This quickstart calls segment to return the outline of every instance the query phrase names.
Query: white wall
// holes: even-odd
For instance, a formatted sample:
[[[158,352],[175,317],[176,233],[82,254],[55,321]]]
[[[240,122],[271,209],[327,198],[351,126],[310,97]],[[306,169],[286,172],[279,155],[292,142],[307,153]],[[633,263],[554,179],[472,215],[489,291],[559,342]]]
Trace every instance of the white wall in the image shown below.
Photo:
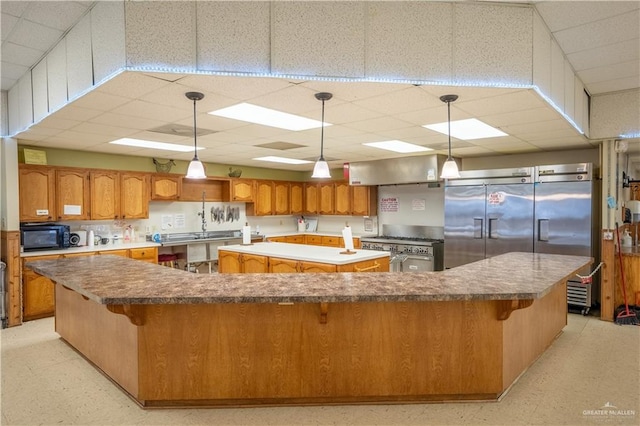
[[[434,188],[429,188],[427,184],[408,184],[406,185],[387,185],[378,187],[378,199],[381,200],[385,198],[397,198],[398,204],[397,211],[382,211],[379,200],[378,211],[378,219],[380,227],[385,224],[424,226],[431,226],[444,227],[444,187]]]

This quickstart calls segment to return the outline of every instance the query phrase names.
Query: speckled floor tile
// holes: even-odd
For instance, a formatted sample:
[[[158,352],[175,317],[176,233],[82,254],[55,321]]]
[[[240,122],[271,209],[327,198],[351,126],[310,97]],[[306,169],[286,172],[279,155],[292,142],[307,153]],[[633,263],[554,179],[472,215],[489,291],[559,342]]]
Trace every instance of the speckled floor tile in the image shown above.
[[[27,322],[23,326],[1,330],[2,359],[2,425],[60,424],[65,425],[352,425],[586,425],[612,424],[610,425],[640,424],[640,327],[620,326],[594,318],[571,314],[565,330],[552,345],[522,376],[499,402],[374,405],[199,409],[177,409],[143,410],[59,338],[53,330],[53,318]],[[597,415],[597,411],[606,406],[615,406],[618,414]]]

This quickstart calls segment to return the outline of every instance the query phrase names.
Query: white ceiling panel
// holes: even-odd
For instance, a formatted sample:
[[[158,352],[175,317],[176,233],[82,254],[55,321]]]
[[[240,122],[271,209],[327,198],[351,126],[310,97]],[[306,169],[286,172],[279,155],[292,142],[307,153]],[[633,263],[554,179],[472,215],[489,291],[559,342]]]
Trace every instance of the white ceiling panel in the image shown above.
[[[370,159],[396,158],[404,155],[363,146],[363,142],[397,139],[433,148],[435,153],[447,153],[447,136],[425,129],[421,125],[447,121],[447,107],[438,98],[446,94],[458,94],[460,99],[451,104],[452,119],[477,118],[508,133],[508,137],[469,141],[452,140],[454,154],[463,157],[573,148],[586,149],[597,145],[597,141],[589,141],[531,89],[414,85],[406,83],[350,82],[138,72],[124,72],[18,135],[20,143],[110,153],[190,160],[193,152],[179,153],[111,145],[106,142],[121,137],[142,137],[191,145],[191,137],[150,132],[153,128],[178,124],[191,127],[193,123],[193,103],[183,95],[189,91],[201,91],[206,97],[197,103],[198,128],[217,132],[198,138],[199,146],[208,148],[198,154],[204,161],[296,170],[311,170],[312,165],[288,166],[251,160],[256,155],[286,155],[295,158],[318,158],[321,129],[294,132],[208,115],[208,111],[246,102],[320,120],[322,103],[313,95],[324,90],[335,96],[325,104],[325,120],[335,125],[325,128],[325,156],[333,158],[332,165]],[[531,2],[517,1],[534,5],[561,46],[571,66],[579,72],[589,93],[598,94],[640,87],[640,1],[615,2],[605,1],[570,2],[558,1]],[[3,0],[0,4],[2,15],[2,89],[7,90],[45,55],[55,44],[96,2],[16,2]],[[284,151],[254,146],[277,141],[296,143],[305,147]]]

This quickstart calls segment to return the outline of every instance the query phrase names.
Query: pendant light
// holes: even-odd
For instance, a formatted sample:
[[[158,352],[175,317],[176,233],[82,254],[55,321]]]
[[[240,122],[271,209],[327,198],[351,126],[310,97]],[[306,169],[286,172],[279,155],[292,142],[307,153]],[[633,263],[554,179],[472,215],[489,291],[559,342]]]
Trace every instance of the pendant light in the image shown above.
[[[185,95],[187,98],[193,101],[194,117],[194,156],[190,163],[188,167],[187,173],[185,177],[191,179],[205,179],[206,177],[204,166],[198,157],[197,152],[197,138],[196,115],[196,102],[204,98],[204,94],[197,92],[187,92]]]
[[[332,98],[332,94],[327,92],[321,92],[315,94],[315,98],[322,101],[322,116],[321,139],[321,145],[320,156],[315,164],[312,176],[312,178],[331,178],[329,167],[323,156],[324,122],[324,103]]]
[[[442,172],[440,177],[443,179],[459,178],[460,176],[458,169],[457,163],[453,159],[451,155],[451,126],[450,107],[450,103],[458,99],[458,96],[453,94],[449,95],[444,95],[439,98],[441,101],[447,103],[448,113],[448,157],[443,165]]]

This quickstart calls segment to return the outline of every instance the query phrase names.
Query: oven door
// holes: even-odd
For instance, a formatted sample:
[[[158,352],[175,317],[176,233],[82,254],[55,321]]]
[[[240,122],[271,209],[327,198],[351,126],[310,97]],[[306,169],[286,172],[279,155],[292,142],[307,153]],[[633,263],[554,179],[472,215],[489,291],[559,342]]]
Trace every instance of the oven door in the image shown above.
[[[434,259],[432,256],[412,255],[407,255],[406,260],[402,264],[402,272],[423,272],[434,271]]]

